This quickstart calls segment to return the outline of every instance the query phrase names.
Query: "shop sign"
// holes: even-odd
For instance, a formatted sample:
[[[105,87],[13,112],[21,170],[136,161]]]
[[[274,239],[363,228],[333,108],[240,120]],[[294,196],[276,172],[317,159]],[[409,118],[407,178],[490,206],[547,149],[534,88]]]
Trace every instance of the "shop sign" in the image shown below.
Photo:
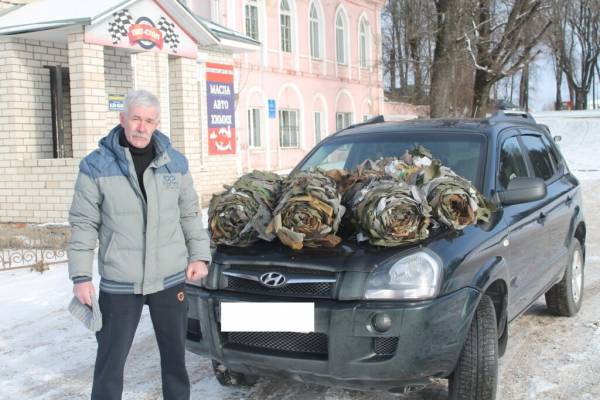
[[[209,155],[220,155],[235,154],[236,150],[235,123],[235,106],[233,76],[233,66],[210,63],[206,63],[207,102],[208,126],[208,151]]]
[[[161,52],[184,57],[196,59],[197,55],[197,43],[187,34],[152,0],[146,0],[135,4],[129,8],[124,8],[115,12],[104,20],[85,29],[84,42],[92,44],[96,44],[137,50]]]

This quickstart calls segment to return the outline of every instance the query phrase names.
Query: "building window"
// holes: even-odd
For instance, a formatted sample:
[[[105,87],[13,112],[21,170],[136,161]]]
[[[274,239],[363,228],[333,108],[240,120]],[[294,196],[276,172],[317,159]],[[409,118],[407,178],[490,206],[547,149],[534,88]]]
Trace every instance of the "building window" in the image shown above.
[[[346,45],[346,25],[343,17],[342,12],[338,12],[336,19],[336,48],[337,64],[347,64]]]
[[[298,116],[298,110],[288,110],[280,109],[279,112],[279,127],[280,147],[285,148],[297,148],[299,143],[298,139],[299,135]]]
[[[310,45],[311,57],[315,59],[321,59],[320,42],[320,33],[319,35],[320,27],[320,23],[318,14],[314,3],[312,3],[310,9],[310,13],[309,17],[310,21]]]
[[[248,131],[249,135],[248,142],[250,147],[261,147],[261,125],[260,112],[261,110],[257,108],[248,109]]]
[[[216,23],[220,24],[220,0],[212,0],[211,16],[213,21]]]
[[[363,18],[360,23],[359,34],[359,42],[360,66],[363,68],[368,68],[369,48],[369,27],[367,21]]]
[[[344,129],[345,128],[349,126],[352,122],[352,113],[350,112],[336,112],[336,130]]]
[[[315,112],[314,115],[314,120],[315,140],[315,144],[321,141],[322,137],[321,120],[321,112]]]
[[[281,46],[281,50],[285,52],[292,52],[291,39],[291,16],[289,4],[287,0],[281,0],[280,7],[280,24]]]
[[[259,40],[258,19],[258,9],[256,1],[252,1],[245,5],[245,16],[246,32],[246,36],[247,36],[255,40]]]

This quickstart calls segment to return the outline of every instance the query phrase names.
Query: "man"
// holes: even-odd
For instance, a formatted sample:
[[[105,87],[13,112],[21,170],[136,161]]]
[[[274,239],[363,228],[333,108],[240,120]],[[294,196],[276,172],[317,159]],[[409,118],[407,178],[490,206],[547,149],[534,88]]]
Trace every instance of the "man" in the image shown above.
[[[74,293],[81,303],[91,305],[95,290],[91,281],[94,250],[99,239],[98,268],[101,277],[99,300],[103,327],[96,335],[98,346],[91,398],[103,400],[121,399],[125,363],[144,305],[148,304],[161,358],[163,396],[165,400],[189,399],[190,387],[185,362],[186,310],[184,291],[184,279],[197,280],[207,275],[207,265],[211,259],[208,236],[202,226],[197,197],[189,171],[186,158],[172,147],[167,136],[158,131],[160,108],[157,98],[147,91],[137,90],[129,93],[125,99],[119,125],[112,129],[99,143],[99,147],[81,161],[69,218],[72,229],[69,250],[69,274],[74,283]]]

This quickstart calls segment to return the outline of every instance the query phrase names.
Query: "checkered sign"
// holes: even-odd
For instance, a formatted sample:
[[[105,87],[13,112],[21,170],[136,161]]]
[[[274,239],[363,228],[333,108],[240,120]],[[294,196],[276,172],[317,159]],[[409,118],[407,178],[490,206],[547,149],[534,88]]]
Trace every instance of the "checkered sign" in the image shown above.
[[[190,58],[197,58],[197,43],[181,29],[166,13],[151,0],[146,0],[134,4],[133,7],[121,9],[115,12],[105,20],[86,28],[85,37],[85,42],[95,44],[148,51],[157,51]]]

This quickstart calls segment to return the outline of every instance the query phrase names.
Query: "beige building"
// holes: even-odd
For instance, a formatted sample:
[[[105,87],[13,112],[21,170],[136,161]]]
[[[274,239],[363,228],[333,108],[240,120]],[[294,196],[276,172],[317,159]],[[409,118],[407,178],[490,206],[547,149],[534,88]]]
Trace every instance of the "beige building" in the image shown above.
[[[223,135],[208,136],[208,121],[216,111],[207,107],[207,91],[211,84],[221,84],[226,89],[233,85],[233,54],[258,50],[259,43],[233,31],[213,23],[209,25],[176,0],[146,0],[130,1],[108,0],[38,0],[22,5],[0,3],[0,133],[0,222],[65,222],[71,200],[72,189],[80,160],[97,146],[97,141],[118,123],[118,114],[124,96],[131,88],[145,88],[156,94],[161,101],[161,130],[169,135],[174,145],[188,157],[192,175],[205,207],[212,193],[236,178],[241,172],[235,154],[213,150],[227,145],[227,129]],[[219,120],[235,120],[234,111],[223,110],[223,115],[217,115]]]

